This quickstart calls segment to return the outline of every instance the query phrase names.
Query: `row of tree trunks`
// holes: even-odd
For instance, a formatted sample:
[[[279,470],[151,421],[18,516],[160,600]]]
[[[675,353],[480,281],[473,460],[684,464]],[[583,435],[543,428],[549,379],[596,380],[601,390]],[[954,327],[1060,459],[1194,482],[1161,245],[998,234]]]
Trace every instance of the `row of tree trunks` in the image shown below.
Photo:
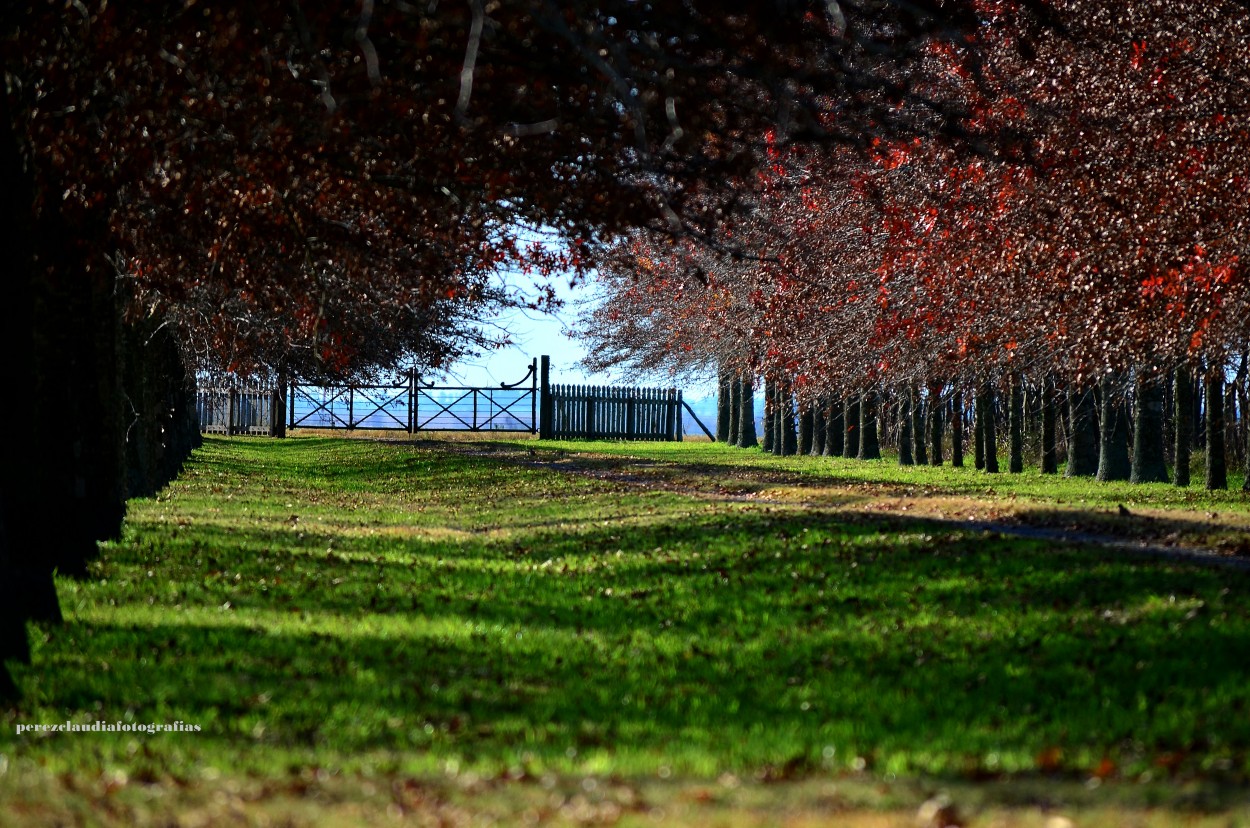
[[[1000,409],[1004,414],[1009,473],[1021,473],[1032,450],[1043,474],[1059,473],[1060,434],[1066,447],[1066,476],[1092,476],[1102,481],[1167,482],[1188,486],[1191,446],[1199,442],[1208,448],[1206,484],[1210,489],[1228,487],[1226,451],[1229,432],[1237,437],[1231,448],[1236,459],[1250,464],[1250,428],[1246,428],[1245,370],[1238,384],[1228,384],[1222,371],[1206,372],[1200,392],[1195,395],[1191,370],[1181,369],[1168,376],[1141,370],[1134,377],[1130,402],[1124,376],[1104,375],[1097,383],[1068,389],[1062,406],[1060,388],[1051,376],[1029,386],[1019,374],[1009,375],[1003,399],[992,382],[981,383],[972,398],[973,449],[975,467],[990,473],[999,472]],[[885,396],[872,389],[838,399],[827,397],[804,403],[796,413],[794,396],[785,380],[772,379],[767,383],[765,450],[772,453],[878,459],[884,444],[896,449],[900,464],[943,464],[946,430],[949,423],[952,466],[963,465],[963,427],[968,416],[962,392],[955,388],[944,396],[944,384],[907,385]],[[1194,411],[1203,420],[1202,440],[1193,439]],[[1168,474],[1168,448],[1173,452],[1176,463],[1174,477]],[[1232,411],[1241,411],[1235,430],[1228,420]],[[1033,449],[1029,451],[1025,435],[1031,435]]]
[[[61,199],[37,199],[0,96],[0,243],[4,302],[0,304],[0,346],[7,357],[14,400],[0,408],[0,510],[0,693],[11,697],[18,692],[3,662],[29,659],[26,625],[29,621],[56,623],[62,619],[53,574],[83,577],[100,541],[118,534],[128,494],[150,494],[171,478],[199,438],[191,381],[175,339],[156,324],[123,325],[114,269],[95,240],[104,234],[56,211]]]

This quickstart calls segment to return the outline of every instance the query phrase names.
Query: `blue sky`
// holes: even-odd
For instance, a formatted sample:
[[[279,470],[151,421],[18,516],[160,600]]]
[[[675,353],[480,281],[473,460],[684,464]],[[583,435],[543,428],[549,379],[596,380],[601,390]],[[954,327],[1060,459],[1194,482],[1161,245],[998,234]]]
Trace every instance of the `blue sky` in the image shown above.
[[[449,384],[484,387],[516,382],[526,375],[531,360],[545,354],[551,357],[553,382],[596,385],[616,385],[624,382],[619,373],[589,373],[577,363],[587,355],[583,344],[567,334],[575,323],[583,306],[594,301],[595,287],[593,281],[570,288],[567,279],[557,277],[555,281],[558,296],[565,305],[553,314],[530,311],[513,311],[492,320],[483,320],[484,324],[497,326],[508,331],[514,344],[502,349],[486,352],[454,364],[443,377],[428,378]],[[715,387],[683,386],[682,390],[691,404],[715,395]],[[673,379],[665,374],[628,383],[634,385],[667,387],[672,385]],[[526,276],[508,273],[507,278],[525,292],[531,284]],[[702,418],[705,414],[706,405],[696,405]]]

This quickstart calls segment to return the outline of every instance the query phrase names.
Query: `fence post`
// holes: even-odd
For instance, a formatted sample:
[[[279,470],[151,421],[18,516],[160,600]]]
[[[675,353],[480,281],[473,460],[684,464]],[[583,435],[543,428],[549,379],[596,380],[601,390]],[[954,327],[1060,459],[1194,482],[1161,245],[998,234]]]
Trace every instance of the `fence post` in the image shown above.
[[[551,396],[550,375],[550,357],[546,355],[541,355],[540,384],[541,398],[539,402],[539,439],[553,439],[554,413]]]
[[[596,409],[596,393],[599,387],[593,386],[586,386],[586,433],[588,439],[596,439],[596,425],[595,421]]]
[[[531,369],[530,373],[531,381],[531,427],[530,432],[532,435],[538,433],[539,426],[538,415],[538,362],[537,358],[533,358],[531,362]]]
[[[287,372],[284,363],[279,369],[276,386],[273,390],[270,414],[270,437],[286,438],[286,423],[285,419],[286,407],[284,396],[286,392]]]
[[[288,428],[292,429],[295,428],[295,406],[296,384],[292,379],[287,387],[289,412]]]
[[[236,388],[230,388],[229,393],[227,407],[226,430],[226,435],[231,435],[235,434],[235,422],[237,410],[237,398],[238,392]]]
[[[419,407],[419,402],[421,390],[419,377],[414,366],[412,370],[412,401],[411,408],[412,426],[411,430],[414,435],[420,432]]]
[[[675,437],[676,441],[680,442],[684,441],[684,419],[682,409],[683,401],[683,395],[681,390],[677,390],[674,406],[675,418]]]

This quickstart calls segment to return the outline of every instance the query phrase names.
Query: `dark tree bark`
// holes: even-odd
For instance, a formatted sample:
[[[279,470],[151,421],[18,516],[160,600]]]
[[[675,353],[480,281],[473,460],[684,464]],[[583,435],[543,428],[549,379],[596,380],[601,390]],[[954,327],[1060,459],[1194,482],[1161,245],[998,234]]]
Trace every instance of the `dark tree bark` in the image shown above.
[[[1206,489],[1211,490],[1228,489],[1227,476],[1225,432],[1224,387],[1223,365],[1217,365],[1208,369],[1205,380],[1206,414]]]
[[[1100,380],[1101,396],[1099,460],[1096,478],[1102,482],[1128,480],[1131,476],[1131,466],[1129,454],[1129,422],[1127,406],[1111,375],[1105,373]]]
[[[811,403],[804,403],[800,408],[799,418],[798,443],[797,453],[804,456],[810,455],[812,451],[814,420]]]
[[[741,384],[736,375],[729,375],[726,382],[729,401],[729,406],[727,430],[723,442],[734,444],[740,427],[741,407]]]
[[[763,393],[764,403],[764,417],[763,421],[764,431],[761,449],[766,453],[772,454],[774,450],[776,431],[775,400],[775,382],[771,379],[766,377],[764,381]]]
[[[857,457],[861,460],[873,460],[880,459],[881,455],[878,428],[878,403],[879,397],[875,391],[871,390],[866,392],[861,396],[860,407],[860,443]]]
[[[956,389],[953,393],[951,405],[952,459],[952,466],[956,468],[962,468],[964,464],[963,428],[964,424],[964,403],[962,390]]]
[[[944,426],[943,415],[944,407],[941,403],[941,393],[942,385],[938,383],[930,383],[928,390],[929,403],[928,408],[929,450],[929,463],[933,466],[941,466],[944,460],[943,455],[942,439]]]
[[[741,409],[738,433],[736,437],[736,445],[740,448],[753,448],[759,445],[755,424],[753,379],[749,376],[743,375],[739,380],[740,389]]]
[[[1193,441],[1193,379],[1189,366],[1181,365],[1176,368],[1174,374],[1174,443],[1175,485],[1179,487],[1188,487],[1191,481],[1190,466]]]
[[[716,441],[724,443],[729,442],[732,433],[730,425],[732,403],[731,374],[722,368],[719,375],[717,404]]]
[[[978,419],[981,423],[984,457],[984,472],[996,475],[1000,471],[997,454],[997,433],[995,403],[995,392],[992,384],[987,381],[982,387],[978,396]]]
[[[781,392],[778,409],[780,414],[779,433],[780,455],[785,456],[794,456],[797,452],[796,418],[792,388],[788,382],[783,382],[778,384]]]
[[[898,406],[899,432],[898,458],[900,465],[910,466],[915,464],[912,452],[912,439],[911,394],[905,389],[899,396]]]
[[[1250,492],[1250,416],[1246,416],[1250,408],[1250,376],[1242,375],[1238,381],[1241,404],[1242,418],[1240,422],[1240,442],[1242,454],[1243,483],[1241,491]],[[1246,366],[1246,356],[1243,354],[1243,370]]]
[[[1056,433],[1056,391],[1054,379],[1050,376],[1045,376],[1042,381],[1041,392],[1041,404],[1042,432],[1040,464],[1042,474],[1057,474],[1058,469],[1057,460]]]
[[[1160,377],[1139,369],[1136,377],[1133,442],[1132,470],[1130,480],[1135,483],[1168,482],[1164,433],[1164,390]]]
[[[811,456],[823,456],[825,452],[825,446],[827,438],[827,429],[826,418],[828,406],[824,398],[820,398],[812,405],[812,416],[813,420],[812,433],[812,447],[810,452]]]
[[[1193,449],[1203,449],[1206,444],[1205,440],[1206,436],[1205,385],[1203,367],[1198,365],[1198,377],[1195,377],[1192,396],[1191,433]]]
[[[910,387],[911,407],[911,426],[910,430],[912,438],[915,463],[919,465],[928,465],[926,446],[926,437],[924,425],[925,420],[924,415],[925,403],[920,394],[918,386],[914,384]]]
[[[1228,463],[1228,454],[1232,455],[1233,465],[1239,460],[1240,442],[1237,438],[1236,425],[1238,413],[1235,381],[1225,383],[1224,404],[1223,415],[1225,426],[1226,467]]]
[[[846,399],[844,411],[845,432],[846,438],[844,448],[844,456],[850,458],[858,458],[860,453],[860,439],[861,435],[860,420],[860,395],[852,395]]]
[[[973,414],[974,420],[973,424],[974,432],[974,468],[978,470],[985,470],[985,450],[986,446],[985,433],[985,420],[984,395],[981,389],[974,390],[973,404],[974,410]]]
[[[1024,402],[1025,390],[1019,372],[1011,372],[1010,377],[1009,404],[1009,473],[1018,474],[1023,472],[1024,440]]]
[[[182,463],[201,442],[195,404],[195,386],[177,341],[171,331],[152,322],[130,325],[124,330],[121,343],[125,397],[131,410],[131,420],[125,424],[125,441],[127,476],[126,494],[131,497],[148,497],[154,495],[181,471]]]
[[[1068,455],[1065,477],[1090,476],[1097,474],[1099,451],[1099,430],[1096,417],[1097,411],[1096,401],[1091,388],[1073,388],[1069,394],[1070,430],[1068,445]]]
[[[826,429],[825,456],[840,457],[845,456],[846,430],[844,408],[843,402],[836,397],[829,400]]]

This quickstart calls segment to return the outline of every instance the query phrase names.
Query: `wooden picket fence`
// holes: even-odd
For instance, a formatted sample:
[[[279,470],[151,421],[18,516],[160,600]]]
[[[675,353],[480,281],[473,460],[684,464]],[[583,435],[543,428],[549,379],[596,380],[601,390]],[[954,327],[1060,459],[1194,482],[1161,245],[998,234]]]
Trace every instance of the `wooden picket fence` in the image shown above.
[[[642,388],[624,388],[552,384],[544,398],[544,415],[547,419],[548,435],[555,439],[597,439],[679,441],[683,439],[682,394],[676,389]]]

